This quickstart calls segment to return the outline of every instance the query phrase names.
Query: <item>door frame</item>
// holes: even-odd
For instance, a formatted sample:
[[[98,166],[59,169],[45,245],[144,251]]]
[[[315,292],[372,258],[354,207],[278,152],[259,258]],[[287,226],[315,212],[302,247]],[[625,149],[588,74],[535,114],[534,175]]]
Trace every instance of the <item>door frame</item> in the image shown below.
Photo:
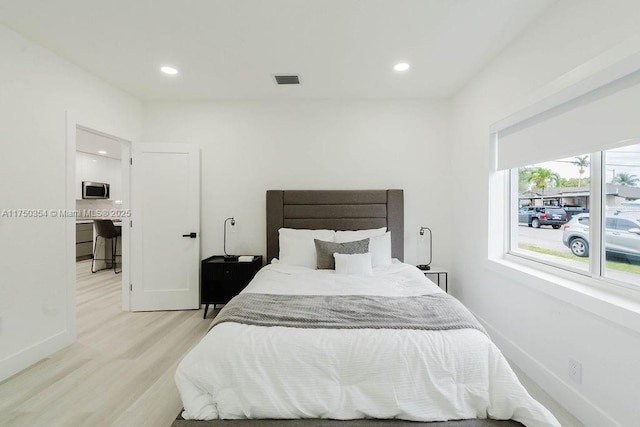
[[[116,136],[118,132],[111,129],[103,123],[94,123],[90,120],[79,120],[77,115],[73,112],[67,110],[65,120],[66,158],[65,162],[66,168],[66,189],[64,209],[68,212],[74,212],[76,208],[75,197],[76,148],[76,130],[80,128],[118,141],[121,141],[122,192],[122,202],[121,209],[130,209],[130,166],[131,140]],[[72,342],[77,338],[76,272],[75,245],[75,217],[70,215],[65,218],[66,232],[67,288],[67,330]],[[130,281],[130,222],[123,219],[122,232],[122,311],[129,311],[130,303],[129,285]]]

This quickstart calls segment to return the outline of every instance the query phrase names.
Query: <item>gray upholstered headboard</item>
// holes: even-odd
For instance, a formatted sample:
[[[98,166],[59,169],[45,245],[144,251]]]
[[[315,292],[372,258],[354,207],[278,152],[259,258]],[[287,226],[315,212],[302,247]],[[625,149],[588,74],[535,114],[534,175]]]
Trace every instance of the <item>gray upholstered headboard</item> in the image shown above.
[[[404,215],[403,190],[268,190],[266,195],[267,233],[267,263],[279,255],[279,228],[351,230],[378,228],[386,226],[391,233],[392,257],[404,261]]]

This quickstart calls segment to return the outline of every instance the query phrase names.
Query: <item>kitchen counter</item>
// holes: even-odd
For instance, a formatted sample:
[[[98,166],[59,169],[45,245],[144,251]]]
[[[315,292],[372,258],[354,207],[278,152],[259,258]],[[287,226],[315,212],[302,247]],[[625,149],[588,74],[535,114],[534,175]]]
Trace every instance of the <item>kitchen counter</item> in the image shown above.
[[[93,225],[94,219],[80,218],[76,220],[76,260],[90,259],[95,249],[96,258],[95,265],[96,270],[113,267],[109,261],[104,261],[105,258],[109,258],[111,253],[110,244],[110,239],[104,239],[100,238],[97,242],[97,247],[94,247],[94,242],[96,242],[96,233]],[[118,237],[116,246],[117,260],[117,264],[121,265],[122,243],[122,239]],[[122,221],[119,217],[118,219],[112,219],[115,227],[122,228]],[[98,218],[101,219],[109,219],[111,218]],[[80,230],[78,227],[82,227]]]
[[[77,218],[76,223],[80,224],[84,224],[93,223],[93,219],[78,219]],[[121,226],[122,220],[120,219],[110,219],[113,221],[114,225],[119,226]],[[109,219],[111,218],[99,218],[102,219]]]

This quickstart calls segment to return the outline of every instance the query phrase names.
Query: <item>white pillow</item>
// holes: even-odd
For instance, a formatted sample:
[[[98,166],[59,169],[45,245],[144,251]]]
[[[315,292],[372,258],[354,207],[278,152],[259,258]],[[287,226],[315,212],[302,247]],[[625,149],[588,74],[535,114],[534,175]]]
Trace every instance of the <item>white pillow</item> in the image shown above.
[[[314,239],[333,242],[335,231],[331,230],[298,230],[281,228],[279,231],[279,262],[284,264],[301,266],[316,269],[317,267],[317,257]]]
[[[363,275],[372,275],[372,270],[371,253],[367,252],[368,253],[356,254],[346,254],[334,253],[333,255],[335,259],[335,270],[336,274]]]
[[[384,235],[370,238],[369,249],[371,254],[372,264],[373,267],[386,266],[392,264],[391,237],[391,232],[386,232]]]
[[[386,226],[378,229],[370,229],[350,231],[335,231],[335,243],[343,243],[365,239],[374,237],[383,236],[387,230]]]
[[[392,262],[391,239],[391,232],[387,231],[377,235],[369,237],[369,252],[371,253],[372,267],[376,267],[390,265]],[[345,243],[353,240],[342,240],[349,236],[354,236],[358,234],[345,234],[339,235],[339,233],[358,233],[359,231],[366,232],[362,234],[378,232],[382,230],[386,230],[386,226],[385,228],[369,230],[363,230],[344,232],[337,231],[335,237],[335,243]]]

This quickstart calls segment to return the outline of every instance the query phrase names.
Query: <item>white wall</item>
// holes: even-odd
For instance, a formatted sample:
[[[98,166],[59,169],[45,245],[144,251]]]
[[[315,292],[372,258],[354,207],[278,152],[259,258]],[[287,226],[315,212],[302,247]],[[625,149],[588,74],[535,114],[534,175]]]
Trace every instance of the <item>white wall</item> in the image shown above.
[[[69,198],[67,192],[66,163],[67,159],[65,114],[69,110],[80,124],[127,139],[138,138],[140,122],[140,103],[130,96],[110,86],[0,25],[0,77],[0,142],[2,150],[0,157],[0,209],[74,209],[74,194]],[[66,220],[49,218],[28,219],[0,217],[0,381],[70,343],[73,338],[68,291],[68,261],[74,254],[67,255],[68,233],[75,233]]]
[[[637,401],[640,381],[640,331],[630,329],[536,290],[536,282],[522,273],[505,274],[502,270],[493,270],[487,262],[488,233],[486,224],[495,219],[488,217],[490,147],[489,126],[525,105],[527,98],[539,88],[618,43],[637,34],[640,17],[640,1],[565,0],[555,4],[453,99],[451,117],[452,180],[457,190],[457,197],[448,199],[454,206],[454,242],[456,254],[452,276],[454,293],[485,322],[507,356],[512,358],[536,381],[587,425],[637,425],[640,415],[640,406]],[[568,357],[582,362],[583,384],[572,383],[568,376]],[[468,206],[473,206],[475,221],[470,220]]]
[[[421,225],[431,226],[434,236],[434,263],[448,265],[449,241],[446,235],[449,225],[451,190],[448,184],[446,131],[448,108],[446,103],[408,100],[403,101],[327,101],[167,103],[159,102],[145,103],[143,110],[143,140],[147,142],[186,142],[199,144],[202,152],[202,258],[223,253],[223,220],[233,215],[237,221],[234,239],[236,253],[266,254],[265,193],[267,189],[365,189],[398,188],[405,190],[405,261],[416,263],[418,230]]]
[[[638,31],[640,3],[633,1],[564,0],[557,3],[454,99],[450,116],[446,103],[422,101],[369,101],[144,103],[141,140],[152,142],[190,142],[202,146],[202,257],[222,252],[222,224],[227,215],[237,218],[236,252],[265,254],[265,190],[274,189],[404,188],[405,192],[406,262],[416,262],[418,226],[430,226],[434,232],[434,263],[452,267],[452,290],[485,321],[507,355],[588,425],[608,425],[613,421],[632,426],[640,417],[636,386],[640,381],[640,334],[532,289],[518,273],[509,277],[487,268],[489,125],[514,111],[531,92]],[[138,140],[141,111],[139,102],[0,26],[0,76],[0,139],[3,151],[0,160],[0,208],[65,208],[65,110],[75,111],[79,123],[128,140]],[[66,256],[64,220],[0,218],[0,380],[55,350],[68,341]],[[567,377],[567,357],[573,357],[583,362],[583,384],[572,386]]]

